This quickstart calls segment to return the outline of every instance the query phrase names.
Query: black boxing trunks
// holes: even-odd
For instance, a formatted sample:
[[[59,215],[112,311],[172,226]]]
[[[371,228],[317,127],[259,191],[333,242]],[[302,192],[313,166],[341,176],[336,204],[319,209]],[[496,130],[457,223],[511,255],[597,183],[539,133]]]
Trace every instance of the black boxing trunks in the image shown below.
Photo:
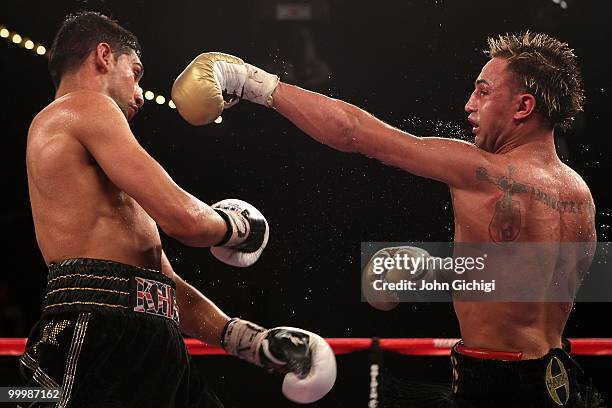
[[[60,401],[31,406],[106,408],[148,407],[223,407],[214,393],[201,383],[197,371],[192,365],[178,326],[179,318],[175,295],[175,283],[162,273],[115,262],[91,259],[72,259],[49,265],[48,283],[42,316],[30,333],[25,352],[20,360],[20,371],[28,386],[61,387],[62,395]]]
[[[523,360],[520,352],[507,352],[468,348],[460,341],[451,350],[451,360],[453,368],[453,377],[452,392],[454,401],[458,407],[519,407],[523,408],[576,407],[605,407],[595,389],[583,385],[584,375],[581,368],[570,356],[566,350],[558,348],[552,349],[543,357]]]
[[[569,343],[564,344],[564,349],[553,349],[543,357],[536,359],[523,360],[521,352],[511,352],[469,348],[459,342],[452,348],[451,357],[453,380],[452,386],[441,383],[430,383],[401,379],[388,372],[382,372],[378,386],[380,405],[389,408],[490,408],[495,407],[510,408],[545,408],[549,407],[596,408],[603,408],[607,406],[595,388],[586,379],[580,367],[569,355]]]

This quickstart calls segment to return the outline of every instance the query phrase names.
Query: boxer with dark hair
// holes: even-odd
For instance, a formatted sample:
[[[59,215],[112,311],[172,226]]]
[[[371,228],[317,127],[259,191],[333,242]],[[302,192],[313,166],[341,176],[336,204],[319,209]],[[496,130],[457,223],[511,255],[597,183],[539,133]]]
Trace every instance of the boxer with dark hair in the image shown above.
[[[206,297],[176,274],[163,251],[158,228],[186,245],[210,248],[216,258],[231,265],[245,267],[257,261],[268,241],[268,223],[257,209],[241,200],[230,199],[208,206],[178,186],[152,157],[139,145],[128,124],[144,102],[139,84],[143,71],[137,38],[108,17],[92,12],[83,12],[66,18],[50,49],[49,67],[56,87],[55,99],[34,118],[29,130],[26,156],[29,190],[37,241],[49,270],[43,315],[31,332],[19,366],[29,386],[62,387],[62,394],[57,407],[172,407],[221,406],[218,398],[201,382],[191,365],[181,332],[226,349],[230,353],[272,371],[284,374],[283,393],[296,402],[313,402],[329,392],[335,380],[335,358],[328,344],[314,333],[285,326],[267,330],[248,321],[229,318]]]

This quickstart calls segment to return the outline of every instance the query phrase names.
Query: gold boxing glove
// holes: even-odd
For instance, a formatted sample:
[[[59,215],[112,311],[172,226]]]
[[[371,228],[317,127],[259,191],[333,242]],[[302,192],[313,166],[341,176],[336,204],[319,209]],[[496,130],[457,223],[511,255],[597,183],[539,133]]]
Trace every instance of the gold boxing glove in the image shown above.
[[[244,62],[239,58],[226,54],[214,52],[202,53],[194,59],[176,79],[173,86],[171,97],[181,116],[192,125],[204,125],[212,122],[221,115],[222,111],[234,105],[242,98],[268,107],[272,107],[272,93],[278,84],[279,78],[260,69]],[[232,98],[228,101],[224,101],[223,92]]]

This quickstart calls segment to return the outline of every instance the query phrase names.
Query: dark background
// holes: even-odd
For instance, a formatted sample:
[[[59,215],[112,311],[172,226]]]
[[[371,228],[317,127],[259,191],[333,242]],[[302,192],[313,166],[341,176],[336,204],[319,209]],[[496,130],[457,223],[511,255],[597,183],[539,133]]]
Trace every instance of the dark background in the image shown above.
[[[275,0],[220,2],[198,1],[108,1],[4,2],[0,9],[0,24],[48,47],[65,14],[90,8],[111,15],[140,38],[146,72],[141,86],[168,97],[175,77],[199,52],[216,50],[238,55],[247,61],[279,74],[281,79],[354,103],[389,123],[416,134],[467,138],[469,133],[464,106],[485,60],[486,36],[522,30],[544,31],[568,42],[576,50],[583,72],[587,103],[573,130],[558,135],[559,153],[589,184],[597,207],[598,240],[609,241],[612,220],[609,188],[611,145],[607,121],[612,113],[608,97],[611,91],[609,48],[611,33],[612,3],[608,1],[568,1],[566,10],[549,0],[500,2],[484,1],[365,1],[331,0],[311,1],[313,20],[282,22],[274,20]],[[336,152],[311,140],[278,114],[245,102],[224,113],[223,124],[192,128],[173,109],[148,101],[131,125],[141,144],[164,166],[178,184],[208,204],[226,198],[241,198],[256,205],[270,221],[271,240],[258,264],[242,271],[217,262],[206,249],[188,248],[164,236],[164,245],[176,271],[216,302],[228,315],[246,318],[267,326],[287,324],[313,330],[325,337],[460,337],[451,304],[404,304],[389,313],[378,312],[360,301],[359,276],[360,241],[451,241],[453,234],[453,216],[448,189],[442,184],[414,176],[357,155]],[[40,313],[46,270],[35,241],[28,200],[24,156],[28,125],[37,112],[52,100],[54,92],[44,58],[0,38],[0,116],[3,158],[0,162],[2,189],[0,224],[2,230],[3,270],[0,274],[0,337],[25,337]],[[255,393],[268,393],[276,379],[268,379],[240,362],[221,362],[214,357],[210,366],[222,371],[221,379],[209,369],[210,380],[230,406],[256,400]],[[611,304],[577,304],[565,330],[568,337],[612,337]],[[368,368],[340,358],[340,381],[327,403],[336,407],[349,400],[366,405]],[[602,389],[612,390],[611,360],[584,361]],[[259,391],[231,392],[232,387],[248,387],[251,372],[257,377]],[[11,378],[15,364],[3,358],[5,378]],[[341,377],[365,380],[357,389]],[[269,395],[277,405],[285,405],[275,389]],[[428,378],[427,369],[418,374]]]

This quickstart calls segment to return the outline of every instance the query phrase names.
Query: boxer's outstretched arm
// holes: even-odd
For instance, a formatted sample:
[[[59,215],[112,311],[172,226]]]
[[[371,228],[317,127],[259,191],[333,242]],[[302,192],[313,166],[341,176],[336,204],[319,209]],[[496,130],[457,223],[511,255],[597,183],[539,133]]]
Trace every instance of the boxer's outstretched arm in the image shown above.
[[[365,111],[351,104],[280,82],[273,94],[273,108],[314,139],[335,149],[347,152],[357,152],[377,159],[386,164],[398,167],[417,175],[441,181],[455,187],[468,187],[476,182],[474,175],[476,168],[489,166],[489,153],[482,151],[472,144],[459,140],[434,137],[417,137],[386,124]]]
[[[274,108],[313,138],[338,150],[361,153],[420,176],[436,179],[457,188],[475,187],[478,181],[474,174],[479,167],[489,168],[494,156],[469,143],[458,140],[429,137],[417,137],[388,125],[359,108],[345,102],[279,82],[278,77],[230,55],[219,53],[204,53],[195,58],[177,78],[172,88],[172,98],[180,114],[190,123],[197,125],[209,123],[226,109],[236,104],[224,102],[223,94],[239,96],[241,100],[245,100]]]
[[[175,273],[165,253],[162,251],[161,265],[163,273],[172,279],[176,284],[176,295],[180,318],[180,330],[185,334],[203,341],[206,343],[217,347],[221,345],[221,336],[224,328],[230,318],[222,311],[210,300],[199,291]]]

